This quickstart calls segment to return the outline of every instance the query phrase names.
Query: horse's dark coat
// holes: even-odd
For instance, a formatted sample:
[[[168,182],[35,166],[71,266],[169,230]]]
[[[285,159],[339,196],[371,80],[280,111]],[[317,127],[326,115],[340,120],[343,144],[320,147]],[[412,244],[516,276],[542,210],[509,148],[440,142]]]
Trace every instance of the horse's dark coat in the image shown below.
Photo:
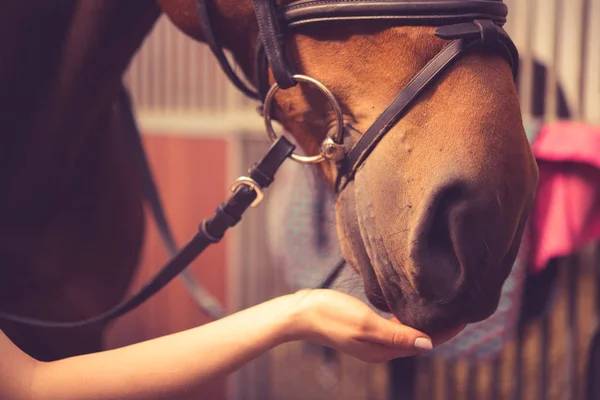
[[[122,130],[118,95],[124,70],[161,13],[155,2],[141,0],[27,1],[10,0],[0,3],[0,237],[0,310],[45,319],[76,320],[92,316],[116,304],[124,295],[138,262],[144,228],[140,188]],[[40,360],[50,360],[101,349],[102,328],[62,331],[37,330],[2,323],[0,327],[23,350]]]

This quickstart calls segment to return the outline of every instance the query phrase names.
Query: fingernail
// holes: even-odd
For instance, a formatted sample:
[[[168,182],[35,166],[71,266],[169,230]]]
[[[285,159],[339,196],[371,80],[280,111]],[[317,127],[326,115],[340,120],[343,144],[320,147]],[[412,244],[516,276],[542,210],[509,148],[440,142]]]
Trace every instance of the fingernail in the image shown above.
[[[420,337],[415,340],[414,345],[415,348],[422,351],[428,351],[432,350],[433,346],[431,340],[427,338]]]

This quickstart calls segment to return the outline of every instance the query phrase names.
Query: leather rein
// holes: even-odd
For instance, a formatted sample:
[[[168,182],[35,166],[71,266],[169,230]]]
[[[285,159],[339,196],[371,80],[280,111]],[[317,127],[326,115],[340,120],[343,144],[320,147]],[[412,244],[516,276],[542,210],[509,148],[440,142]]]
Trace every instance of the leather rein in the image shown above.
[[[278,6],[271,0],[253,0],[255,16],[259,26],[254,83],[256,90],[248,86],[233,70],[215,36],[210,16],[212,3],[205,0],[196,0],[198,17],[205,40],[231,82],[244,94],[262,102],[262,112],[267,132],[273,143],[265,156],[248,170],[248,176],[239,177],[231,187],[232,193],[227,200],[218,206],[214,215],[200,224],[198,231],[182,249],[176,252],[169,262],[135,294],[113,308],[97,316],[76,322],[47,321],[0,312],[0,321],[43,328],[74,328],[103,323],[126,314],[147,300],[185,270],[190,263],[208,246],[220,241],[227,230],[238,223],[247,209],[261,202],[264,190],[272,183],[276,172],[282,163],[289,158],[302,163],[318,163],[327,160],[335,162],[338,169],[338,181],[336,187],[338,194],[353,179],[357,171],[381,139],[403,116],[422,92],[428,88],[454,61],[467,52],[478,48],[491,49],[503,55],[510,64],[515,80],[518,73],[518,51],[503,27],[508,11],[502,0],[427,0],[413,1],[391,0],[301,0]],[[296,27],[333,21],[355,21],[359,20],[393,21],[399,25],[438,26],[435,35],[449,42],[404,88],[366,131],[356,138],[344,124],[342,112],[334,94],[316,79],[297,73],[285,47],[285,37],[292,34]],[[295,145],[282,136],[276,137],[271,124],[271,106],[276,92],[294,87],[299,83],[306,83],[315,87],[326,96],[336,116],[336,126],[324,137],[319,155],[301,156],[294,153]],[[330,287],[346,263],[342,258],[333,268],[317,288]],[[156,193],[151,191],[150,200],[160,208]],[[269,68],[276,82],[270,86],[268,76]]]

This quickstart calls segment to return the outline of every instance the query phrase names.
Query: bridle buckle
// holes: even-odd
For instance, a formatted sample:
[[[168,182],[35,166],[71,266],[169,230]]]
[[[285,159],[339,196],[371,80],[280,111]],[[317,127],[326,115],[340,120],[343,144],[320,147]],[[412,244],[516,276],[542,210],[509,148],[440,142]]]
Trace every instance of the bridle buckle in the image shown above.
[[[246,176],[242,176],[235,180],[230,189],[231,192],[235,192],[240,186],[246,186],[253,190],[256,194],[256,199],[251,203],[250,207],[255,207],[259,205],[262,201],[264,197],[264,194],[260,185],[253,179]]]
[[[343,145],[338,143],[332,138],[328,136],[323,142],[321,146],[321,154],[327,159],[332,160],[337,162],[343,160],[346,156],[346,151]]]

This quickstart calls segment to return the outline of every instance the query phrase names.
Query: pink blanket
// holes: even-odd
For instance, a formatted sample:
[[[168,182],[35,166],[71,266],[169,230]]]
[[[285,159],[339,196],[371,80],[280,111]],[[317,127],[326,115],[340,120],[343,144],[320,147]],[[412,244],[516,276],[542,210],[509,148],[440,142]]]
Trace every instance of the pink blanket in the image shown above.
[[[560,122],[544,126],[533,144],[533,151],[538,161],[540,174],[535,206],[530,221],[530,265],[533,273],[544,269],[550,259],[571,254],[590,241],[600,237],[600,127],[595,127],[579,122]]]

